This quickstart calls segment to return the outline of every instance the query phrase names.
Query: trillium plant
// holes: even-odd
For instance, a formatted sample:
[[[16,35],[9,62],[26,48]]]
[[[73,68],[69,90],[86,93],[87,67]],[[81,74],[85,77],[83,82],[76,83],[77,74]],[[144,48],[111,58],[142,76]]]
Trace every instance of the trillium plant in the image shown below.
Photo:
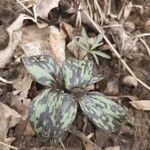
[[[66,131],[67,131],[73,122],[76,116],[77,112],[77,108],[79,105],[83,112],[89,119],[92,122],[98,127],[102,129],[107,131],[112,132],[116,131],[122,122],[127,118],[125,109],[113,101],[109,99],[101,93],[94,91],[86,91],[87,87],[101,80],[103,78],[100,76],[93,76],[92,72],[93,66],[93,62],[88,60],[79,60],[72,58],[66,60],[63,67],[59,67],[52,58],[46,55],[41,55],[37,56],[33,56],[31,57],[23,56],[23,62],[26,68],[29,72],[34,78],[37,82],[48,87],[35,97],[31,104],[29,112],[31,126],[36,134],[43,140],[50,143],[55,144],[62,141]]]

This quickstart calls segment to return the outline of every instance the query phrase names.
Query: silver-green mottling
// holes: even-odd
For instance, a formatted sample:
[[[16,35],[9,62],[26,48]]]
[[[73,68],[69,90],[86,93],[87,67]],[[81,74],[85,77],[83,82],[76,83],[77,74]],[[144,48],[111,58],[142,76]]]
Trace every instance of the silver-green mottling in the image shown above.
[[[67,59],[63,68],[62,69],[55,63],[53,59],[48,56],[44,55],[34,56],[30,57],[24,56],[22,59],[25,66],[29,72],[40,84],[45,85],[51,87],[55,86],[58,90],[57,85],[61,84],[61,88],[63,84],[65,84],[65,88],[73,94],[67,94],[62,91],[57,91],[53,92],[49,89],[45,90],[36,97],[34,99],[31,105],[29,115],[30,113],[30,119],[31,125],[36,134],[43,140],[52,143],[58,143],[62,138],[64,134],[67,129],[72,123],[75,118],[77,110],[77,99],[79,99],[79,103],[83,111],[95,125],[107,131],[113,132],[117,130],[120,125],[122,121],[126,120],[126,110],[116,103],[106,98],[103,94],[96,92],[89,92],[85,93],[84,88],[89,85],[93,84],[103,79],[100,75],[95,77],[92,74],[93,62],[89,61],[79,60],[72,58]]]
[[[36,134],[43,140],[54,144],[59,143],[62,138],[64,134],[64,133],[72,123],[76,116],[77,108],[77,104],[73,98],[72,95],[67,94],[62,91],[56,92],[52,92],[48,89],[45,90],[37,96],[36,96],[32,102],[29,113],[30,115],[30,119],[31,125]]]
[[[47,55],[39,55],[37,56],[29,56],[31,57],[23,56],[22,59],[24,64],[29,73],[34,77],[36,81],[43,85],[50,86],[52,85],[59,84],[55,82],[59,82],[57,81],[61,80],[61,71],[60,67],[56,64],[52,58]]]
[[[95,125],[107,131],[113,132],[117,130],[120,125],[121,122],[126,120],[127,114],[126,115],[126,110],[118,104],[113,101],[112,101],[108,99],[102,94],[98,92],[89,92],[85,94],[84,95],[79,102],[80,105],[82,110]]]
[[[68,89],[78,88],[82,88],[86,87],[89,83],[92,77],[93,77],[92,74],[93,63],[90,61],[76,60],[78,59],[69,58],[71,59],[67,59],[65,65],[63,69],[63,74],[65,83],[65,87]]]

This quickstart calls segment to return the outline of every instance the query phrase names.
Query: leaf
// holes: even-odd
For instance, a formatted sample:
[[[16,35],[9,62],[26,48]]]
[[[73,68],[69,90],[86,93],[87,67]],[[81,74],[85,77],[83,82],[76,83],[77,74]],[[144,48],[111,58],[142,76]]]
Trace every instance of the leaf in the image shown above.
[[[80,105],[82,110],[96,126],[101,128],[107,131],[112,132],[116,131],[117,130],[119,126],[122,121],[126,120],[126,110],[122,107],[116,103],[108,99],[102,94],[98,92],[89,92],[83,96],[79,102]]]
[[[90,46],[88,42],[89,37],[88,36],[84,27],[82,30],[82,36],[84,41],[82,42],[84,42],[87,49],[90,49]]]
[[[80,48],[79,46],[80,44],[78,46],[78,41],[77,43],[76,39],[74,39],[69,43],[67,45],[67,49],[72,53],[75,58],[84,59],[82,58],[86,57],[88,51]]]
[[[0,51],[0,59],[1,57],[0,64],[0,68],[4,68],[6,64],[8,64],[9,63],[11,59],[10,59],[13,55],[14,51],[18,45],[21,40],[22,35],[22,31],[21,33],[20,29],[23,25],[24,20],[29,19],[30,19],[30,17],[24,14],[20,14],[16,20],[6,29],[9,35],[9,41],[8,45],[5,49],[1,50]]]
[[[31,106],[30,111],[30,118],[31,126],[37,135],[43,139],[45,141],[53,143],[57,143],[61,140],[64,134],[67,129],[72,123],[76,116],[77,108],[77,104],[73,98],[72,95],[66,94],[61,91],[59,92],[50,92],[50,89],[46,89],[36,97],[34,99]]]
[[[131,105],[137,109],[146,111],[150,111],[150,100],[143,100],[139,101],[133,101],[129,102]]]
[[[3,141],[6,137],[7,139],[7,134],[9,130],[9,128],[11,128],[15,126],[17,124],[18,124],[22,117],[18,112],[13,109],[12,109],[6,105],[0,102],[0,141]]]
[[[110,56],[105,53],[104,53],[100,51],[92,51],[92,53],[93,53],[104,58],[110,59]]]
[[[65,39],[66,38],[64,38],[62,33],[54,26],[51,26],[49,27],[50,31],[50,37],[49,39],[50,43],[50,47],[53,54],[54,54],[55,60],[59,66],[63,66],[65,59],[65,45],[66,47],[65,42],[66,44]]]
[[[99,60],[96,55],[97,54],[92,53],[93,56],[97,65],[99,65]]]
[[[22,33],[22,39],[20,43],[19,44],[19,45],[23,50],[26,56],[30,56],[43,55],[48,55],[48,53],[51,57],[52,55],[52,51],[50,47],[50,42],[49,38],[50,34],[49,31],[49,27],[46,27],[42,29],[38,27],[38,26],[34,24],[35,25],[26,26],[21,29]]]
[[[103,44],[104,43],[99,43],[101,42],[103,38],[102,34],[99,34],[96,39],[94,44],[92,45],[91,50],[93,50],[99,46]]]
[[[43,85],[50,86],[58,83],[61,78],[61,72],[60,68],[54,61],[54,60],[47,55],[41,55],[37,56],[30,56],[32,57],[23,56],[22,59],[25,66],[29,73],[34,77],[36,81]]]
[[[131,75],[128,75],[123,78],[123,83],[126,85],[136,87],[138,86],[138,83],[136,79]]]
[[[90,61],[79,60],[71,58],[69,60],[68,58],[64,66],[63,71],[64,79],[65,83],[65,87],[68,89],[77,88],[83,88],[87,86],[90,82],[91,78],[93,77],[92,74],[93,63]]]
[[[48,19],[48,15],[50,11],[54,8],[58,7],[58,4],[60,0],[37,0],[36,3],[35,7],[36,11],[36,16],[39,17],[43,18],[44,19]]]

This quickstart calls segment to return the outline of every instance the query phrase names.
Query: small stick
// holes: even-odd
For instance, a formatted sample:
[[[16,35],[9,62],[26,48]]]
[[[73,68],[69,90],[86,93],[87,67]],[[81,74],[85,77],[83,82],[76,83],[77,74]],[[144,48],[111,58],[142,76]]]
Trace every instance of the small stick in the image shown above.
[[[145,83],[137,77],[136,76],[129,66],[127,64],[121,57],[117,50],[116,50],[112,44],[103,32],[101,28],[100,29],[100,25],[99,27],[97,23],[96,25],[96,23],[88,14],[84,9],[83,11],[84,13],[93,25],[97,30],[98,32],[102,34],[104,38],[107,43],[111,48],[114,53],[115,53],[118,58],[122,63],[124,66],[133,77],[141,84],[150,91],[150,87]]]
[[[150,36],[150,33],[145,33],[137,35],[134,37],[139,38],[147,36]]]
[[[16,0],[24,9],[32,15],[34,14],[21,2],[23,1],[17,0]]]
[[[6,146],[14,150],[18,150],[19,148],[12,146],[1,141],[0,140],[0,144],[4,146]]]
[[[10,84],[14,84],[13,83],[12,81],[8,81],[5,79],[1,77],[0,76],[0,81],[4,83]]]
[[[93,147],[96,149],[94,150],[100,150],[102,149],[98,146],[84,135],[81,131],[78,130],[73,126],[69,128],[68,131],[76,136],[89,144]]]
[[[62,141],[60,141],[61,145],[64,150],[66,150],[65,146]]]

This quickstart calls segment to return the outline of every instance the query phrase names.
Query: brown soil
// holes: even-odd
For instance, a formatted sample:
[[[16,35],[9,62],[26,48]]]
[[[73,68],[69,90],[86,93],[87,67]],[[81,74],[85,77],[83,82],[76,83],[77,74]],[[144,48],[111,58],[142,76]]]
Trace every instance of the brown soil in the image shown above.
[[[101,130],[96,128],[90,121],[87,121],[87,127],[85,130],[85,135],[89,135],[93,131],[94,135],[91,140],[95,142],[99,147],[103,148],[107,146],[112,146],[119,145],[122,150],[150,150],[150,112],[146,112],[137,110],[130,105],[129,104],[130,99],[126,97],[125,98],[121,98],[120,103],[128,108],[128,113],[130,117],[131,123],[124,124],[118,132],[113,134],[107,133]],[[110,60],[100,59],[100,64],[97,69],[99,73],[101,73],[108,81],[116,81],[118,86],[119,91],[117,94],[117,96],[129,95],[138,97],[140,99],[149,99],[150,95],[150,92],[140,84],[136,87],[131,87],[122,83],[122,78],[129,73],[123,68],[118,59],[113,56]],[[35,136],[23,136],[20,134],[16,135],[17,139],[13,142],[13,146],[17,147],[21,150],[53,150],[59,150],[63,149],[61,145],[55,146],[51,146],[47,143],[43,143]],[[149,57],[143,46],[139,45],[139,51],[143,53],[143,56],[139,57],[133,57],[132,61],[131,59],[126,58],[127,63],[131,66],[136,73],[139,78],[149,85],[150,85],[150,75],[145,74],[145,72],[150,73],[150,64]],[[8,12],[6,17],[2,10],[12,12],[13,17],[16,17],[19,13],[20,8],[19,8],[14,5],[15,1],[6,0],[2,0],[0,3],[0,20],[4,26],[8,26],[12,21],[12,16],[7,19],[10,15]],[[66,139],[64,142],[65,147],[69,150],[79,150],[83,149],[83,142],[72,134],[68,134]],[[11,99],[13,90],[11,86],[12,85],[0,84],[0,86],[3,90],[3,93],[0,93],[0,100],[9,106]],[[17,77],[20,73],[15,71],[15,67],[8,67],[0,70],[0,76],[10,80]],[[133,11],[129,19],[132,20],[136,18],[135,24],[140,30],[143,29],[141,24],[139,24],[139,21],[143,21],[149,17],[147,13],[142,16],[136,16],[138,15],[137,11]],[[80,110],[79,110],[76,118],[74,124],[78,129],[82,131],[84,123],[83,120],[84,116]],[[33,82],[29,95],[32,99],[41,87]],[[10,136],[16,133],[17,126],[10,130]],[[134,4],[142,4],[147,1],[134,0]],[[106,89],[103,94],[109,94]],[[23,125],[27,125],[24,122],[22,125],[22,130],[24,130]],[[150,41],[150,38],[146,38],[147,42]]]

